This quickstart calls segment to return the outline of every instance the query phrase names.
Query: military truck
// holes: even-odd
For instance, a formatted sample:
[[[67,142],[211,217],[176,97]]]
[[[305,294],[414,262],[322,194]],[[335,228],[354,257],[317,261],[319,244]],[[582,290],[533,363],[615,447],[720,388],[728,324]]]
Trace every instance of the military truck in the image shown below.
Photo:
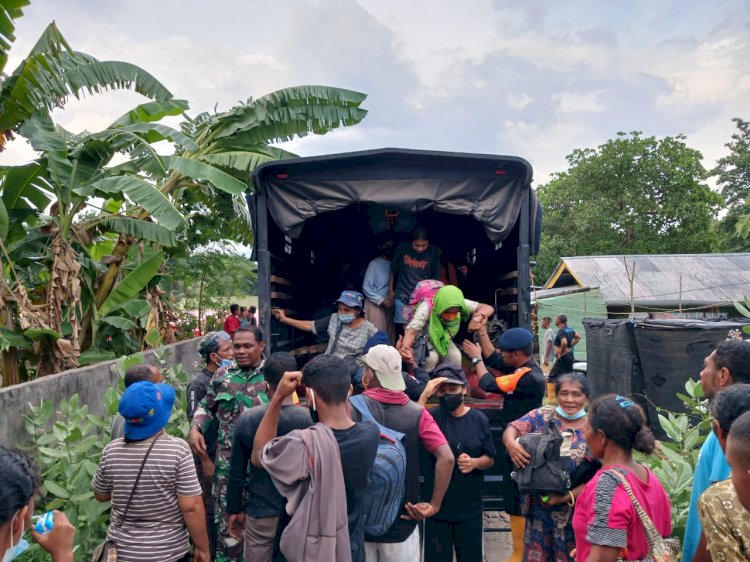
[[[270,314],[273,307],[283,308],[290,317],[311,320],[333,312],[332,303],[346,287],[361,291],[364,269],[377,254],[375,239],[380,233],[390,232],[396,242],[410,240],[410,232],[418,225],[427,229],[430,243],[440,247],[445,264],[461,270],[460,287],[467,298],[494,305],[496,317],[507,327],[530,326],[530,257],[538,252],[541,229],[541,208],[532,189],[532,166],[519,157],[386,148],[382,149],[268,162],[258,167],[253,176],[255,192],[247,198],[255,235],[254,258],[258,263],[259,316],[270,350],[292,352],[302,361],[326,349],[313,335],[281,324]],[[501,509],[509,469],[501,461],[486,476],[485,510]],[[470,406],[484,409],[491,421],[496,447],[501,448],[501,427],[498,401],[472,400]]]

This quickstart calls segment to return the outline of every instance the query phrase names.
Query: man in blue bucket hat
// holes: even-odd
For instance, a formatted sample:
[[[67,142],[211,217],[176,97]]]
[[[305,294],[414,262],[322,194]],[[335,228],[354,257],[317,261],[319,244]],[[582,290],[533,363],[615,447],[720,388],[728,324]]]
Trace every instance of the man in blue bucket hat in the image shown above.
[[[350,355],[355,357],[359,366],[361,366],[361,358],[366,343],[378,330],[373,324],[364,319],[364,297],[361,292],[350,290],[344,290],[334,304],[338,312],[318,320],[298,320],[288,317],[283,309],[273,308],[273,314],[279,321],[292,327],[319,335],[327,332],[329,339],[325,354],[332,355],[342,358]]]
[[[166,384],[154,384],[147,381],[143,381],[134,384],[127,388],[120,401],[118,411],[125,419],[125,428],[124,432],[126,441],[138,441],[146,439],[154,435],[165,427],[170,417],[175,398],[174,388]]]
[[[92,488],[97,501],[112,501],[111,521],[106,538],[116,541],[119,561],[157,562],[167,560],[181,560],[188,554],[190,537],[195,545],[193,561],[204,562],[211,560],[201,489],[197,478],[190,448],[184,440],[162,433],[171,415],[175,397],[174,389],[170,385],[142,381],[133,384],[126,389],[120,401],[118,411],[125,419],[124,438],[115,439],[105,447],[92,483]],[[158,527],[143,523],[158,521]]]

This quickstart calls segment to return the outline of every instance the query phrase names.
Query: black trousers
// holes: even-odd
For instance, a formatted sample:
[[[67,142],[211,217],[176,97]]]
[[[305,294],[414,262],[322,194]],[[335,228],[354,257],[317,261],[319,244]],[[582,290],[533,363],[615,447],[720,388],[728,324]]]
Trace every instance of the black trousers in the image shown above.
[[[429,562],[453,562],[454,548],[457,562],[483,562],[483,517],[481,511],[477,514],[461,521],[448,521],[432,518],[425,520],[425,534],[424,561]]]

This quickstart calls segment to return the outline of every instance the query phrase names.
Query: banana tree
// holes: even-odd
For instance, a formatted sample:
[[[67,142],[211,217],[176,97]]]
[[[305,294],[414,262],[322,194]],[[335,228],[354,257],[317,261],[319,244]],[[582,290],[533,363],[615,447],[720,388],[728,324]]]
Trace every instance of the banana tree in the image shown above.
[[[163,246],[174,244],[174,232],[185,226],[185,218],[155,186],[139,176],[123,172],[123,167],[107,167],[115,152],[126,152],[135,155],[151,149],[148,137],[181,139],[183,134],[162,125],[121,127],[114,131],[76,136],[55,125],[47,113],[35,113],[18,130],[40,154],[39,160],[29,165],[5,169],[1,180],[2,198],[9,217],[1,244],[5,256],[8,281],[3,280],[0,290],[6,300],[15,302],[19,327],[25,334],[32,330],[41,337],[34,343],[41,358],[38,373],[43,374],[77,366],[81,348],[82,319],[93,317],[97,322],[87,324],[85,332],[98,329],[100,319],[107,321],[106,315],[96,313],[99,306],[93,307],[93,292],[99,273],[96,237],[112,233]],[[94,196],[105,198],[105,205],[96,213],[85,213]],[[31,271],[19,272],[27,255],[40,255]],[[134,218],[142,209],[149,213],[145,219]]]
[[[271,144],[310,134],[324,134],[338,127],[356,125],[366,116],[367,111],[360,106],[367,96],[361,93],[338,88],[311,85],[286,88],[236,106],[225,112],[214,114],[203,113],[192,119],[186,117],[181,127],[182,132],[193,141],[193,147],[185,144],[172,156],[165,158],[150,158],[145,154],[142,163],[154,176],[162,193],[173,198],[177,207],[191,213],[197,210],[202,211],[204,218],[226,196],[231,203],[231,220],[227,220],[221,230],[234,240],[251,244],[252,240],[244,197],[245,192],[252,189],[251,172],[263,162],[296,156]],[[95,299],[97,305],[105,301],[119,273],[120,262],[113,261],[98,287]],[[133,241],[121,235],[113,252],[114,257],[123,257],[128,251]],[[167,173],[159,177],[160,164],[166,168]],[[196,220],[201,221],[200,213],[196,213]]]

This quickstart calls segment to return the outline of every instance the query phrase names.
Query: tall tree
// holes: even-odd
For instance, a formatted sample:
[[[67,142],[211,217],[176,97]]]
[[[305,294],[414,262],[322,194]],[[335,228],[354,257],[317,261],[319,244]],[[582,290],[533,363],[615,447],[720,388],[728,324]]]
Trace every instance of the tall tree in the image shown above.
[[[561,256],[608,254],[701,253],[712,252],[716,247],[716,236],[711,227],[712,221],[722,202],[721,196],[710,189],[705,182],[707,174],[701,163],[702,154],[686,145],[684,136],[658,138],[644,137],[638,131],[629,134],[621,133],[597,148],[578,149],[566,157],[570,167],[537,190],[544,209],[542,248],[539,258],[541,276],[548,276]]]
[[[727,213],[718,225],[717,229],[720,237],[722,248],[728,251],[750,251],[750,122],[737,118],[733,118],[738,131],[732,135],[732,140],[725,145],[729,150],[729,154],[717,161],[717,165],[710,173],[717,178],[717,183],[725,200]]]

